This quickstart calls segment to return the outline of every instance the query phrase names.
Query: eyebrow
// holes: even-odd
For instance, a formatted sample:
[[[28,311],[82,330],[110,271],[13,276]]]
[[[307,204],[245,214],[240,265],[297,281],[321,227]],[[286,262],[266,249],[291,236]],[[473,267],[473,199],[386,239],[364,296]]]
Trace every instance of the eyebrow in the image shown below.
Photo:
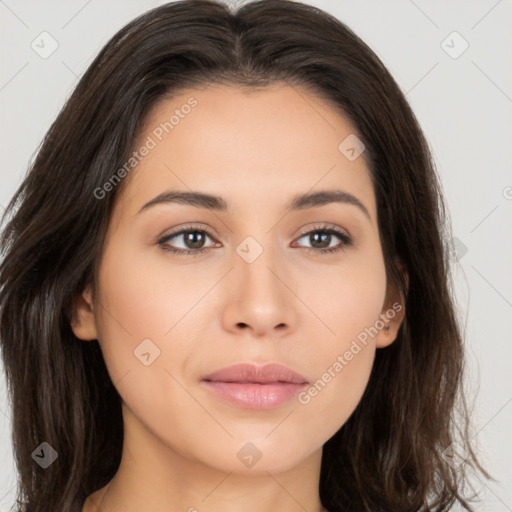
[[[144,204],[137,214],[151,207],[159,204],[178,203],[211,210],[224,212],[228,210],[228,204],[222,197],[205,193],[193,191],[167,190]],[[294,211],[323,206],[332,203],[339,203],[353,205],[363,212],[371,222],[370,214],[364,205],[358,198],[351,194],[341,190],[324,190],[295,196],[290,202],[285,209]]]

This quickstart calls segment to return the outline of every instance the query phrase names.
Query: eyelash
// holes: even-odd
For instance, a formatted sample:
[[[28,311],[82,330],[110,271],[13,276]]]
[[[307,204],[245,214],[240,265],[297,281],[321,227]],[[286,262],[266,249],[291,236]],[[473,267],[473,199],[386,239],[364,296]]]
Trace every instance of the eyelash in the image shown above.
[[[312,233],[319,232],[336,235],[343,242],[339,245],[334,247],[321,249],[316,249],[308,247],[303,247],[306,251],[315,253],[316,254],[320,253],[322,254],[339,252],[344,250],[353,244],[352,239],[345,233],[333,226],[324,224],[316,226],[312,229],[301,233],[299,239]],[[197,232],[206,233],[213,241],[215,239],[208,229],[198,226],[189,226],[165,236],[156,243],[164,250],[171,253],[183,255],[200,255],[213,247],[206,247],[198,249],[176,249],[171,246],[165,245],[168,241],[182,234],[192,232]]]

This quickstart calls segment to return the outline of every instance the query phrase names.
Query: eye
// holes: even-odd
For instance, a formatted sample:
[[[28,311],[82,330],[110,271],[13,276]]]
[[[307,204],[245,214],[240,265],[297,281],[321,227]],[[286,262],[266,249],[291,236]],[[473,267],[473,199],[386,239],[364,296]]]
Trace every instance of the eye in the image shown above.
[[[216,246],[215,243],[205,247],[205,242],[208,238],[215,240],[213,236],[207,229],[197,226],[188,226],[167,235],[159,240],[157,243],[164,250],[175,254],[186,255],[197,255],[207,251],[209,249]],[[311,244],[310,247],[302,247],[308,251],[316,254],[331,253],[342,251],[353,244],[352,238],[335,226],[331,225],[319,225],[308,231],[304,232],[298,240],[305,239]],[[172,246],[170,242],[176,239],[182,247],[176,247],[176,241]],[[340,241],[333,246],[331,242],[336,242],[336,238]]]
[[[212,246],[203,247],[205,240],[208,238],[214,239],[213,238],[209,231],[201,227],[192,226],[181,229],[164,237],[157,242],[165,251],[178,254],[199,254],[205,251]],[[176,248],[168,243],[174,239],[181,240],[181,245],[186,245],[183,247]]]
[[[319,253],[332,253],[343,250],[352,245],[352,240],[350,236],[333,225],[320,225],[304,233],[298,240],[305,239],[312,245],[306,248],[308,252]],[[333,236],[342,241],[332,247],[331,243],[334,242]]]

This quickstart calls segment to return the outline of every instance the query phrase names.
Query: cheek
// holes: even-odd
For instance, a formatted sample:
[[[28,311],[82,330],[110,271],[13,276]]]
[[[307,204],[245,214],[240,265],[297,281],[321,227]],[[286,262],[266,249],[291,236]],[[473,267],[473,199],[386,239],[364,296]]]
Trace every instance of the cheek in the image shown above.
[[[99,277],[102,292],[99,298],[101,304],[97,322],[102,352],[109,375],[124,404],[148,429],[164,432],[173,420],[172,411],[187,410],[194,405],[189,396],[176,382],[182,380],[179,372],[175,371],[176,361],[185,362],[189,360],[185,340],[178,340],[172,335],[183,326],[177,322],[185,315],[189,301],[186,293],[176,294],[175,290],[181,289],[184,283],[179,273],[164,274],[157,268],[147,265],[145,261],[128,252],[117,250],[105,251]],[[159,411],[157,416],[153,411]]]
[[[181,284],[168,281],[163,282],[161,273],[145,264],[136,253],[125,250],[120,250],[119,246],[109,245],[106,250],[100,268],[99,279],[101,292],[98,299],[98,312],[96,318],[102,351],[112,379],[114,383],[130,370],[137,370],[149,360],[152,368],[164,354],[164,336],[173,326],[176,321],[176,311],[182,311],[179,303],[184,297],[168,292]],[[149,356],[141,356],[149,353]]]
[[[347,360],[344,348],[329,358],[329,363],[315,381],[298,396],[298,402],[303,410],[296,415],[302,418],[300,430],[304,439],[320,439],[324,442],[331,438],[347,421],[358,406],[368,382],[375,354],[375,347],[371,345],[357,348],[357,353],[353,354],[349,343],[348,345],[351,359]]]
[[[386,275],[384,263],[380,255],[379,246],[372,246],[372,250],[351,253],[340,265],[308,270],[303,272],[306,277],[297,282],[302,283],[299,293],[305,298],[312,311],[324,325],[318,324],[321,334],[322,344],[328,352],[330,348],[338,350],[342,350],[347,341],[355,337],[361,332],[374,325],[382,312],[386,291]]]
[[[323,292],[313,287],[314,293],[308,292],[309,301],[318,317],[322,319],[324,325],[319,324],[319,333],[312,360],[316,368],[315,381],[298,397],[300,405],[312,412],[307,417],[306,423],[311,429],[312,436],[319,423],[314,418],[324,418],[320,428],[325,438],[329,438],[346,422],[357,406],[366,388],[374,361],[376,346],[375,337],[378,331],[380,316],[385,297],[386,281],[384,262],[376,258],[367,265],[354,266],[345,272],[337,269],[330,274],[322,276]]]
[[[331,324],[337,335],[328,334],[319,339],[314,351],[310,356],[312,362],[315,366],[314,379],[297,398],[300,405],[304,409],[302,427],[305,437],[328,439],[333,436],[350,417],[359,403],[369,380],[374,360],[376,347],[375,338],[375,324],[379,317],[381,302],[369,295],[364,302],[362,294],[360,300],[346,301],[340,299],[337,317],[331,316]]]
[[[200,326],[205,301],[197,302],[211,287],[210,276],[196,273],[191,266],[171,271],[164,258],[148,259],[148,252],[129,248],[137,245],[126,242],[121,237],[115,243],[107,246],[101,264],[98,279],[101,284],[97,320],[100,343],[107,368],[115,386],[123,379],[124,400],[131,403],[149,403],[170,398],[156,395],[155,390],[165,389],[175,368],[186,366],[193,355],[190,349],[192,333]]]

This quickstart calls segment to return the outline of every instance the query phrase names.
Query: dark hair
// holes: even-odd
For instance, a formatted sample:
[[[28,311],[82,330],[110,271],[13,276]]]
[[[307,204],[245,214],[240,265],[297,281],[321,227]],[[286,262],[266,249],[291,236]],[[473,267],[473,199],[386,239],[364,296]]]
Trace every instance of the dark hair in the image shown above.
[[[449,221],[429,148],[415,117],[398,85],[373,51],[338,19],[314,7],[290,0],[265,0],[248,3],[236,11],[212,0],[187,0],[162,5],[133,20],[111,39],[88,68],[47,133],[29,172],[8,206],[2,221],[11,216],[1,236],[2,251],[5,255],[0,267],[0,342],[12,404],[14,453],[19,474],[18,505],[24,512],[80,511],[86,497],[109,482],[120,464],[123,440],[121,399],[108,374],[97,340],[85,344],[75,337],[69,325],[74,316],[73,301],[94,278],[112,208],[122,184],[100,200],[94,194],[128,158],[148,111],[159,101],[188,87],[217,83],[252,88],[282,83],[309,91],[326,100],[352,123],[362,141],[376,196],[378,220],[388,282],[397,284],[405,299],[405,317],[394,343],[378,351],[366,391],[351,418],[324,444],[319,489],[322,504],[330,511],[446,511],[456,502],[471,511],[470,499],[464,495],[470,469],[487,474],[480,464],[470,443],[468,407],[463,388],[464,349],[451,290]],[[44,440],[58,451],[58,458],[48,471],[35,464],[30,455]],[[447,463],[442,451],[459,445],[460,465]],[[408,284],[399,268],[400,262],[408,274]]]

